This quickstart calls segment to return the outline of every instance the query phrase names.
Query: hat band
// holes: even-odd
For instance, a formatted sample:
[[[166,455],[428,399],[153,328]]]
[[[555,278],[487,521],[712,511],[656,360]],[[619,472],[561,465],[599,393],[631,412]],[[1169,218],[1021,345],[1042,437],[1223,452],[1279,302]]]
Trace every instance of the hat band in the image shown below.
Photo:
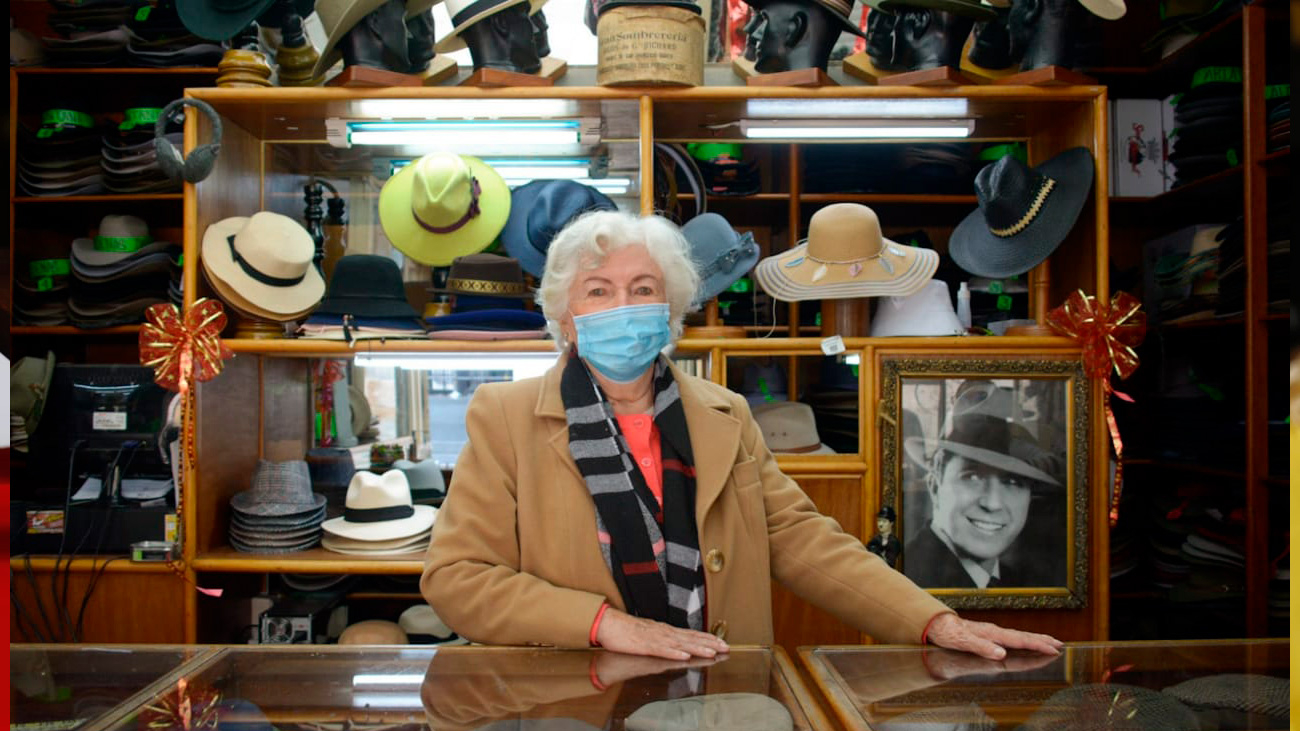
[[[724,252],[703,268],[700,272],[701,278],[706,278],[715,274],[728,272],[735,267],[737,263],[747,252],[751,251],[755,242],[752,233],[746,232],[741,234],[737,245]]]
[[[479,199],[481,188],[476,178],[471,177],[471,202],[466,212],[459,220],[445,227],[432,226],[421,219],[417,211],[413,207],[412,214],[417,223],[428,232],[436,234],[448,234],[456,231],[468,224],[472,219],[480,214]]]
[[[355,508],[345,507],[344,516],[345,522],[365,523],[380,522],[402,519],[410,517],[414,514],[414,508],[409,505],[396,505],[388,507],[359,509]]]
[[[772,450],[780,453],[800,454],[809,453],[816,451],[822,447],[820,443],[800,447],[786,448],[781,448],[778,450]]]
[[[93,247],[97,252],[132,253],[137,251],[152,242],[152,236],[146,235],[145,236],[125,237],[95,236],[93,243]]]
[[[476,0],[450,18],[454,29],[461,27],[464,22],[478,14],[497,7],[503,5],[503,0]]]
[[[493,294],[526,294],[527,288],[523,283],[461,278],[450,278],[447,282],[446,289],[452,293]]]
[[[235,235],[230,235],[227,239],[232,258],[248,276],[259,282],[270,286],[281,287],[290,287],[302,282],[305,277],[306,272],[294,278],[279,278],[264,273],[256,269],[239,254],[235,247]]]
[[[1048,196],[1055,187],[1055,179],[1044,177],[1036,196],[1033,202],[1025,214],[1013,225],[1003,228],[997,228],[989,227],[990,233],[1001,238],[1010,237],[1021,232],[1033,222],[1045,203]]]

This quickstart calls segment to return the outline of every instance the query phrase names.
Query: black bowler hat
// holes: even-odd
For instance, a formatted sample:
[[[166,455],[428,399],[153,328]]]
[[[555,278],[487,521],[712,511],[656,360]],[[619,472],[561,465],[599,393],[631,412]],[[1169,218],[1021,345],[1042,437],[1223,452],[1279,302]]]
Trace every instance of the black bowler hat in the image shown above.
[[[891,506],[883,506],[877,513],[877,519],[886,519],[892,523],[896,522],[896,514],[894,508]]]
[[[410,318],[418,321],[419,317],[406,298],[400,270],[396,263],[386,257],[375,255],[349,255],[338,259],[325,296],[314,315],[346,315],[370,318]]]
[[[526,272],[540,278],[544,270],[547,251],[555,235],[576,217],[589,211],[602,210],[616,210],[616,206],[611,199],[592,187],[569,180],[536,180],[514,189],[511,195],[510,213],[500,237],[505,252],[517,259]]]
[[[1088,198],[1094,173],[1092,153],[1083,146],[1068,150],[1032,169],[1010,154],[980,170],[974,182],[979,206],[955,228],[949,242],[949,255],[965,271],[978,276],[1002,278],[1025,273],[1046,259],[1068,235]]]

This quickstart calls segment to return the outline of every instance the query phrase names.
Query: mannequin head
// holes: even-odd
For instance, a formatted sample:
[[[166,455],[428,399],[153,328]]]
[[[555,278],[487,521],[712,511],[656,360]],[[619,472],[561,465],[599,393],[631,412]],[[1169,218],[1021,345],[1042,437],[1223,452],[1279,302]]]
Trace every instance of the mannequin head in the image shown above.
[[[1054,65],[1072,68],[1079,64],[1076,55],[1075,40],[1083,24],[1083,11],[1077,0],[1017,0],[1011,9],[1008,24],[1012,56],[1021,58],[1021,70],[1030,70]]]
[[[757,42],[761,38],[760,25],[766,22],[764,17],[758,8],[752,8],[749,17],[742,29],[746,39],[744,54],[744,58],[749,61],[755,61],[757,57]]]
[[[346,66],[362,66],[389,70],[400,73],[410,73],[404,0],[388,0],[384,4],[364,17],[359,23],[346,33],[337,46],[341,53]]]
[[[529,17],[533,27],[533,40],[536,51],[539,58],[544,58],[550,55],[551,51],[549,44],[549,38],[548,33],[549,25],[543,11],[540,8]]]
[[[948,12],[922,8],[912,7],[898,12],[894,30],[894,48],[893,67],[911,71],[938,68],[944,66],[959,68],[964,44],[974,24],[973,19]]]
[[[489,68],[528,74],[537,73],[541,65],[534,38],[535,28],[529,17],[529,4],[523,3],[505,8],[482,19],[466,28],[461,34],[470,50],[474,70]]]
[[[897,17],[891,13],[875,9],[871,9],[868,14],[866,33],[866,51],[874,66],[882,70],[894,70],[893,62],[894,54],[894,34]]]
[[[760,73],[769,73],[810,68],[826,69],[834,43],[845,27],[832,11],[820,4],[809,0],[774,0],[754,9],[756,20],[745,26],[751,29],[749,38],[755,49],[755,68]]]
[[[408,57],[410,64],[410,72],[415,73],[423,71],[428,67],[429,62],[434,56],[435,31],[432,10],[427,10],[410,18],[405,21],[407,35]]]
[[[996,19],[976,24],[970,52],[969,59],[975,65],[990,69],[1005,69],[1014,64],[1017,59],[1012,55],[1009,28],[1010,8],[997,7],[994,11],[998,14]]]

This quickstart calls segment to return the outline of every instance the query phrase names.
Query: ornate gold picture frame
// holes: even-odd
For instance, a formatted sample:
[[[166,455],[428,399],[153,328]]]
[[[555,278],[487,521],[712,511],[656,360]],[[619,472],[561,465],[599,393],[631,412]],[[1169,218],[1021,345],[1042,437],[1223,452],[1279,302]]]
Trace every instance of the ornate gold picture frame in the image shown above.
[[[1088,465],[1089,385],[1081,361],[990,357],[971,359],[929,356],[894,356],[881,360],[881,506],[892,506],[898,515],[895,529],[904,546],[896,568],[954,608],[1074,609],[1086,606],[1088,581]]]

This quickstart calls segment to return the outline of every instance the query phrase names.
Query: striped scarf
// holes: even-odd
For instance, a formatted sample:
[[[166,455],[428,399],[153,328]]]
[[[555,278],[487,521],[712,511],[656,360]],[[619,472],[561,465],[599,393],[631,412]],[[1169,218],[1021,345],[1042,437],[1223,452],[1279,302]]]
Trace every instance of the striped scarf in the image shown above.
[[[602,554],[630,614],[684,628],[704,630],[704,581],[695,516],[695,473],[690,438],[677,384],[663,355],[655,363],[653,420],[660,432],[663,492],[662,510],[632,456],[605,396],[577,354],[572,352],[561,378],[561,395],[568,425],[570,452],[593,498]]]

